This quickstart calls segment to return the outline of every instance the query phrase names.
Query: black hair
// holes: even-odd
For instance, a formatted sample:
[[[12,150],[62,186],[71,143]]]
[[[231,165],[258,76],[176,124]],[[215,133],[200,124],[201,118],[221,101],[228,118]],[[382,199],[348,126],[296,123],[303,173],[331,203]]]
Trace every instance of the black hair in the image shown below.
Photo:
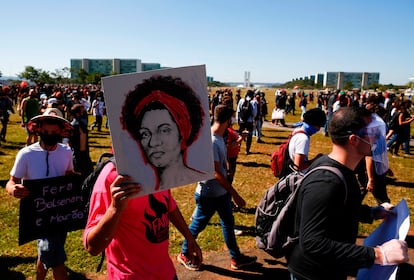
[[[184,103],[188,112],[191,126],[191,132],[186,144],[189,146],[196,138],[203,124],[204,116],[204,112],[200,101],[192,89],[178,77],[154,75],[136,86],[134,90],[128,92],[121,113],[121,122],[123,126],[131,135],[134,139],[139,140],[140,138],[139,130],[144,113],[149,110],[153,110],[155,105],[162,109],[167,108],[160,102],[156,102],[149,106],[145,106],[141,112],[135,112],[135,109],[142,99],[151,94],[155,90],[160,90]]]
[[[358,135],[359,131],[365,127],[366,125],[364,118],[365,117],[370,115],[370,112],[367,110],[362,108],[348,107],[342,107],[333,113],[332,117],[329,121],[328,126],[328,131],[330,136],[333,143],[340,145],[345,145],[348,140],[348,136],[352,134]]]

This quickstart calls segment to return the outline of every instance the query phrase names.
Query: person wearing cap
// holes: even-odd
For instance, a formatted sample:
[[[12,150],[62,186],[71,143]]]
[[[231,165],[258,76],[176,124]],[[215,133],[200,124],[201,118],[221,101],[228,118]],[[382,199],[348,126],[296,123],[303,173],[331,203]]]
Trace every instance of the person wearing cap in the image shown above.
[[[234,219],[231,200],[232,200],[240,207],[247,205],[245,201],[234,188],[227,179],[227,151],[225,141],[223,136],[232,122],[233,110],[226,105],[220,104],[215,107],[214,114],[214,122],[211,128],[215,172],[213,179],[198,182],[196,190],[194,195],[196,203],[196,208],[189,229],[194,239],[203,231],[216,211],[220,218],[225,242],[231,257],[230,267],[233,269],[239,269],[249,265],[255,263],[257,258],[254,256],[247,256],[241,253],[236,241],[234,229]],[[191,259],[187,240],[184,240],[181,251],[177,257],[178,262],[182,264],[186,268],[190,270],[198,270],[200,267],[200,263],[194,263]]]
[[[289,251],[286,257],[292,280],[307,279],[314,280],[328,279],[345,280],[361,268],[369,268],[376,264],[382,266],[392,266],[408,262],[408,250],[406,241],[392,239],[376,246],[365,246],[356,244],[359,222],[371,222],[375,219],[382,219],[392,214],[392,209],[382,206],[370,207],[366,205],[361,205],[361,197],[358,183],[354,171],[359,162],[366,156],[371,155],[371,145],[366,130],[368,124],[360,108],[343,107],[333,114],[328,126],[328,130],[332,143],[332,148],[330,153],[319,158],[310,166],[310,170],[320,166],[328,166],[337,168],[343,174],[343,180],[330,170],[322,169],[314,171],[302,180],[297,197],[294,232],[298,232],[298,241]]]
[[[20,106],[20,110],[22,119],[22,127],[24,127],[26,131],[27,136],[26,139],[26,146],[28,146],[38,141],[37,135],[28,129],[28,122],[34,117],[40,114],[40,109],[39,102],[37,98],[37,93],[35,89],[30,89],[27,97],[23,99]]]
[[[281,174],[281,177],[285,176],[295,171],[305,172],[310,165],[316,158],[321,155],[317,155],[313,160],[308,159],[308,155],[310,147],[310,137],[319,131],[321,127],[325,126],[326,119],[326,115],[320,108],[314,108],[304,113],[302,125],[293,130],[291,139],[289,143],[288,152],[289,157],[286,164],[285,164]]]
[[[24,185],[24,180],[32,180],[49,178],[67,175],[73,173],[73,166],[72,153],[69,147],[60,143],[61,138],[71,129],[71,125],[67,120],[63,118],[61,112],[55,108],[48,108],[43,114],[34,117],[27,123],[28,129],[32,133],[40,136],[40,141],[25,147],[18,152],[13,167],[10,172],[10,178],[6,185],[6,189],[9,194],[19,199],[29,196],[29,191]],[[46,234],[43,238],[38,240],[37,279],[45,279],[48,269],[52,267],[54,279],[68,279],[67,273],[64,263],[66,260],[66,255],[64,247],[67,232],[56,233]],[[45,250],[44,243],[49,243]]]

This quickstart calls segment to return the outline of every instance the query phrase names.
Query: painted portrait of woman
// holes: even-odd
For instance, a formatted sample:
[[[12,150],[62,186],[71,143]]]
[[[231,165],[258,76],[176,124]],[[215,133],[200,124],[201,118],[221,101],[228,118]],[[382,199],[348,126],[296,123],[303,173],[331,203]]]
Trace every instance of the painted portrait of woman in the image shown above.
[[[146,79],[127,94],[121,113],[120,121],[123,129],[127,130],[131,136],[137,143],[146,163],[150,163],[158,176],[156,190],[177,185],[184,179],[198,178],[203,172],[195,169],[188,165],[187,158],[188,147],[197,139],[205,118],[203,110],[199,100],[191,88],[179,78],[158,75]]]

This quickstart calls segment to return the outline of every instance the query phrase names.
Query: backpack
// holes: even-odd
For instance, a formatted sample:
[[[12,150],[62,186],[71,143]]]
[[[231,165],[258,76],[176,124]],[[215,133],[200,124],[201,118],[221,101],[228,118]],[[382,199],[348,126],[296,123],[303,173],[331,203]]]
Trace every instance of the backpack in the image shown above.
[[[95,169],[83,180],[81,187],[81,192],[82,198],[85,203],[84,209],[85,217],[85,224],[86,226],[87,219],[89,212],[90,202],[90,198],[92,194],[94,186],[101,172],[107,163],[111,162],[114,164],[116,164],[114,155],[111,153],[103,153],[99,158],[96,165]],[[101,259],[97,267],[97,273],[101,270],[105,256],[105,250],[102,253]],[[105,156],[108,158],[104,160]]]
[[[295,172],[288,175],[279,180],[276,184],[267,190],[261,199],[256,209],[255,216],[256,244],[258,248],[263,250],[275,258],[279,258],[284,256],[288,253],[290,248],[298,241],[298,235],[295,231],[295,220],[297,195],[300,188],[301,183],[305,177],[317,170],[323,169],[331,171],[341,179],[345,186],[345,191],[347,194],[347,188],[345,179],[339,168],[328,166],[319,166],[309,171],[306,175],[300,172]],[[345,195],[345,203],[346,201],[347,195]]]
[[[289,135],[288,139],[283,143],[280,145],[278,149],[274,151],[271,155],[271,160],[270,167],[272,172],[275,177],[280,177],[280,176],[286,168],[289,168],[289,164],[288,164],[290,159],[288,153],[288,149],[291,138],[295,135],[299,133],[306,133],[302,130],[297,130]]]
[[[244,100],[244,101],[239,112],[239,117],[242,122],[247,122],[249,118],[252,114],[252,105],[251,105],[249,100],[245,99]]]
[[[115,158],[112,153],[105,153],[100,156],[94,169],[83,181],[81,187],[81,192],[82,198],[85,203],[85,209],[84,207],[85,216],[87,217],[89,212],[90,202],[90,198],[92,194],[95,183],[101,172],[107,163],[111,162],[115,164]],[[109,157],[105,160],[103,160],[104,157]]]

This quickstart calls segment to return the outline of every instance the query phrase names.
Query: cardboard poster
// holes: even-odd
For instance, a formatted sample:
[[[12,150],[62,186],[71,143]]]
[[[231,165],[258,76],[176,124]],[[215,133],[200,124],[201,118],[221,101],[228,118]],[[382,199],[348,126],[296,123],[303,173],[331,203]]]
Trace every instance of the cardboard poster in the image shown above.
[[[88,213],[85,212],[85,205],[81,193],[81,181],[79,176],[61,176],[52,178],[33,180],[24,180],[24,186],[30,190],[30,195],[20,200],[19,233],[19,246],[33,240],[44,237],[45,233],[49,233],[61,231],[67,232],[84,228]]]
[[[118,173],[131,176],[135,182],[139,182],[142,187],[140,196],[212,178],[214,177],[214,166],[209,118],[207,85],[205,65],[179,68],[173,68],[113,76],[103,78],[103,87],[105,101]]]
[[[364,245],[374,247],[392,239],[405,240],[410,226],[409,209],[405,199],[402,199],[396,207],[392,211],[396,214],[390,216],[381,223],[364,241]],[[398,265],[382,266],[375,263],[371,268],[361,269],[358,271],[357,280],[392,280],[396,279],[396,274]]]

